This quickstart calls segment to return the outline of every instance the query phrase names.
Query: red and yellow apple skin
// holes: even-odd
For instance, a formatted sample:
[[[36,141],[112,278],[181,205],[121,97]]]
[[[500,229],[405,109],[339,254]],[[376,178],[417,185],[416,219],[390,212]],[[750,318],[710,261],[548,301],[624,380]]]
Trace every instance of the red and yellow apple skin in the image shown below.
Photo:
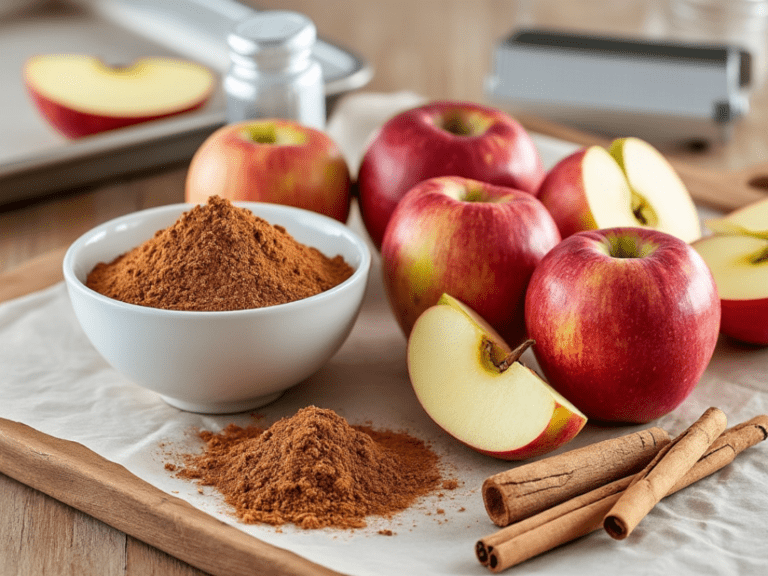
[[[210,195],[217,195],[235,201],[253,201],[277,203],[311,210],[344,222],[348,219],[351,197],[351,181],[348,166],[339,148],[333,140],[323,132],[289,120],[272,119],[246,121],[221,127],[209,137],[194,154],[187,174],[185,197],[189,203],[205,203]]]
[[[464,444],[480,453],[499,459],[512,461],[532,458],[546,454],[569,442],[576,437],[586,424],[587,420],[582,414],[576,413],[561,405],[557,404],[550,422],[537,438],[525,446],[514,450],[495,452],[482,449],[465,442]]]
[[[398,205],[387,228],[381,250],[384,284],[391,308],[406,337],[420,313],[436,303],[444,292],[464,302],[489,322],[509,345],[518,345],[525,337],[524,302],[526,289],[533,270],[544,255],[561,240],[556,225],[542,204],[529,193],[450,175],[426,180],[410,190]]]
[[[207,68],[188,61],[163,58],[147,58],[138,60],[130,66],[121,68],[107,66],[97,58],[86,55],[50,54],[31,57],[25,64],[23,77],[27,91],[36,108],[51,126],[67,138],[73,139],[186,113],[202,108],[211,99],[215,86],[215,77]],[[130,102],[116,103],[117,92],[130,84],[136,95]],[[161,80],[165,71],[175,70],[181,73],[176,85],[164,87]],[[170,99],[158,101],[158,90],[175,91],[180,94]],[[182,83],[183,78],[194,78],[194,82]],[[172,77],[166,76],[168,83],[176,82]],[[60,68],[62,76],[55,76]]]
[[[529,337],[536,341],[534,353],[550,385],[567,398],[591,419],[609,422],[644,423],[668,413],[681,404],[697,384],[711,357],[717,342],[720,322],[720,301],[712,274],[701,256],[685,242],[662,232],[640,228],[618,228],[577,233],[565,239],[543,259],[532,276],[526,297],[525,314]]]
[[[400,113],[385,123],[369,144],[364,154],[357,178],[361,212],[365,226],[375,246],[380,248],[387,224],[397,204],[405,193],[421,181],[434,177],[449,175],[460,176],[518,189],[535,195],[545,173],[539,154],[531,137],[518,122],[502,111],[474,103],[451,101],[438,101]]]
[[[563,239],[579,231],[596,229],[597,225],[589,207],[585,193],[582,166],[583,159],[589,148],[583,148],[560,160],[546,176],[536,195],[553,217]]]

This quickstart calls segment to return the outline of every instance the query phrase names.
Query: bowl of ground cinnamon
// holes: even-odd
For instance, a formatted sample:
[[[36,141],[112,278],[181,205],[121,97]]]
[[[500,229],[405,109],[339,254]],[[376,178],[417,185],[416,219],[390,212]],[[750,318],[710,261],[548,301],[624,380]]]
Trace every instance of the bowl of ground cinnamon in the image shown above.
[[[343,344],[352,329],[363,300],[371,259],[367,244],[344,224],[310,211],[273,204],[229,201],[215,196],[202,205],[178,204],[145,210],[114,219],[87,232],[73,243],[64,258],[64,278],[77,320],[94,347],[114,369],[138,385],[158,393],[167,403],[183,410],[204,413],[242,412],[268,403],[321,368]]]

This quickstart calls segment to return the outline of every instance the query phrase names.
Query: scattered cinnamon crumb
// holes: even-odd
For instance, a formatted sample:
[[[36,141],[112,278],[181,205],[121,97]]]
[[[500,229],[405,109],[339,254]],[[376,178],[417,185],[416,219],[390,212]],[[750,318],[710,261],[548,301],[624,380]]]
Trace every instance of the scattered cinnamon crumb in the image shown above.
[[[171,463],[166,463],[164,466],[165,470],[172,472],[176,470],[177,468],[175,464]]]
[[[378,534],[386,536],[392,536],[395,534],[392,530],[388,529],[383,529],[378,531]]]
[[[446,490],[453,490],[457,488],[458,488],[459,484],[457,480],[455,479],[447,479],[442,482],[442,488]]]

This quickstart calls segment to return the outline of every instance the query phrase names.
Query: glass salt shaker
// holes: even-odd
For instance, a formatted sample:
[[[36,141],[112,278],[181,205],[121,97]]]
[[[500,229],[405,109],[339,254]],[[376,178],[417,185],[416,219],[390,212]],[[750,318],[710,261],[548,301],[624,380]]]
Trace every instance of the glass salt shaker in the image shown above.
[[[231,66],[224,80],[224,88],[227,100],[227,122],[231,123],[253,118],[269,117],[290,119],[311,127],[322,130],[325,125],[325,104],[324,85],[321,66],[311,55],[316,41],[316,28],[312,21],[302,14],[290,11],[275,10],[261,12],[237,24],[227,39],[230,51]]]

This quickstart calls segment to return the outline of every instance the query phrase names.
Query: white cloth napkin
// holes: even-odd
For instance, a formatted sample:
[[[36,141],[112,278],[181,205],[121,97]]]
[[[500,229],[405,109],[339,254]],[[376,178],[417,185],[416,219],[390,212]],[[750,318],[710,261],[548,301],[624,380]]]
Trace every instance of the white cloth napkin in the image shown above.
[[[459,479],[460,488],[425,498],[414,507],[390,519],[371,519],[368,528],[350,531],[332,530],[304,531],[290,527],[276,528],[238,523],[217,493],[173,477],[163,466],[178,453],[200,451],[195,429],[219,430],[230,423],[253,424],[253,415],[206,416],[181,412],[113,371],[92,347],[77,324],[63,284],[0,305],[0,416],[26,423],[48,434],[82,443],[99,454],[122,465],[141,478],[256,537],[338,571],[361,576],[390,574],[461,575],[488,573],[474,558],[474,541],[496,530],[485,513],[479,488],[486,477],[515,465],[479,455],[445,435],[424,413],[410,388],[405,361],[405,340],[389,310],[383,290],[378,258],[375,254],[368,292],[357,324],[344,346],[325,367],[274,403],[258,411],[268,423],[310,404],[335,410],[354,424],[370,422],[376,427],[404,430],[431,443],[441,458],[445,477]],[[620,574],[733,575],[763,574],[768,562],[768,547],[765,542],[768,513],[768,443],[749,449],[727,468],[660,503],[626,541],[615,542],[601,531],[529,561],[515,570],[527,574]],[[745,346],[721,338],[710,366],[695,391],[677,410],[653,423],[676,435],[713,405],[723,408],[732,425],[768,411],[768,349]],[[343,147],[355,167],[364,144],[374,129],[395,111],[421,101],[417,95],[405,93],[392,95],[360,94],[343,101],[328,129]],[[588,427],[562,451],[646,427]],[[572,145],[541,137],[535,137],[547,165],[574,149]],[[358,212],[354,212],[349,225],[364,235]],[[378,534],[385,529],[394,531],[393,537]]]

